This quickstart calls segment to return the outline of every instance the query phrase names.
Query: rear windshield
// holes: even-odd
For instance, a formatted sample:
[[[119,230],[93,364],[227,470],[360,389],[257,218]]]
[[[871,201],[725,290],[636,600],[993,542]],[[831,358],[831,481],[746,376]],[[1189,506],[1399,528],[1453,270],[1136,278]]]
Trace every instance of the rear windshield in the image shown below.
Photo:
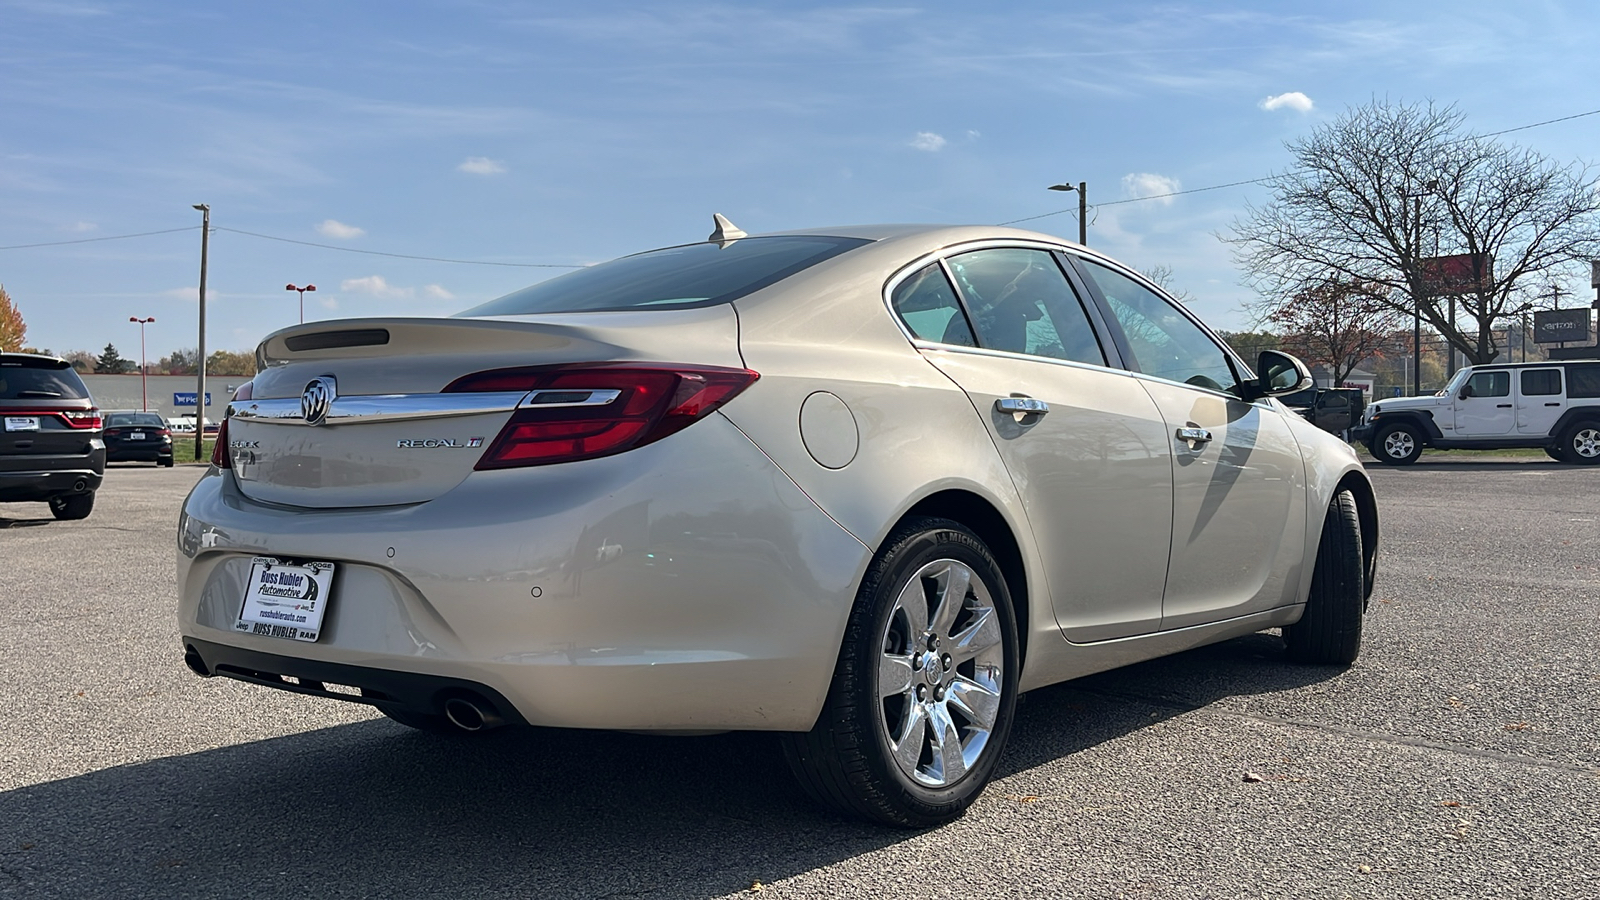
[[[727,303],[870,241],[860,239],[824,236],[776,236],[738,239],[720,247],[717,243],[700,243],[651,251],[610,261],[548,280],[456,314],[460,317],[525,315],[548,313],[692,308]]]
[[[19,362],[8,359],[0,362],[0,400],[29,400],[87,399],[89,392],[78,374],[70,367],[57,368],[48,362],[23,361]]]
[[[151,413],[111,413],[105,418],[105,427],[133,426],[157,428],[166,427],[164,422],[158,415]]]

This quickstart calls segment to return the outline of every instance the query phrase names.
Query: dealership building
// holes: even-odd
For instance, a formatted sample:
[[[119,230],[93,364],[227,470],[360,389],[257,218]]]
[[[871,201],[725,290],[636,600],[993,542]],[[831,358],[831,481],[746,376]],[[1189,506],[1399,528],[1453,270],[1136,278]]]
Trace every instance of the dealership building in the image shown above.
[[[119,375],[85,374],[81,376],[97,406],[103,410],[139,410],[144,407],[168,420],[181,416],[192,417],[195,412],[194,398],[197,387],[197,377],[193,375],[150,375],[143,379],[138,373]],[[249,376],[224,376],[207,373],[208,402],[206,417],[213,422],[221,421],[223,411],[237,388],[249,380]]]

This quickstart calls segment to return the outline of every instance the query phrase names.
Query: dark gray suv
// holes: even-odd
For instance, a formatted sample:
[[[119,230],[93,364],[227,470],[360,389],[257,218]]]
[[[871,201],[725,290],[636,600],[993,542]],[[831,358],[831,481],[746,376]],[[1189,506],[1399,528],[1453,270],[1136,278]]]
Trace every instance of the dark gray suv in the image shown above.
[[[95,492],[101,484],[106,460],[101,415],[82,380],[67,362],[56,357],[0,352],[0,502],[46,501],[57,519],[83,519],[93,510]]]

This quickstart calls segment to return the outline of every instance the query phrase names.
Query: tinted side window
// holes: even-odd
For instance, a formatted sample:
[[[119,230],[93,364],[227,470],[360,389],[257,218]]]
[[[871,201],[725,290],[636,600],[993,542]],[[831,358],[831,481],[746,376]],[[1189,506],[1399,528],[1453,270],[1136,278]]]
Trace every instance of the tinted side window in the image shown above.
[[[1232,392],[1237,386],[1237,378],[1224,350],[1185,315],[1169,302],[1126,276],[1089,260],[1081,260],[1105,297],[1108,306],[1122,328],[1139,370],[1149,375],[1208,389]]]
[[[968,252],[951,257],[948,263],[974,317],[978,335],[983,347],[1104,366],[1106,361],[1084,309],[1053,255],[1047,251],[1018,248],[1000,248]]]
[[[1535,370],[1524,370],[1521,374],[1520,385],[1522,396],[1540,396],[1557,395],[1561,393],[1561,384],[1560,369],[1537,369]]]
[[[896,287],[891,298],[894,309],[909,329],[918,339],[971,347],[976,346],[971,330],[954,292],[939,265],[935,263],[921,269]]]
[[[1600,365],[1592,364],[1567,366],[1568,387],[1567,396],[1571,398],[1600,398]]]
[[[1468,396],[1475,397],[1497,397],[1510,396],[1510,373],[1505,371],[1491,371],[1489,372],[1475,372],[1468,381]]]
[[[16,365],[8,363],[0,366],[0,399],[30,399],[45,400],[68,399],[83,399],[89,396],[87,389],[78,374],[71,368],[42,367],[26,364]]]

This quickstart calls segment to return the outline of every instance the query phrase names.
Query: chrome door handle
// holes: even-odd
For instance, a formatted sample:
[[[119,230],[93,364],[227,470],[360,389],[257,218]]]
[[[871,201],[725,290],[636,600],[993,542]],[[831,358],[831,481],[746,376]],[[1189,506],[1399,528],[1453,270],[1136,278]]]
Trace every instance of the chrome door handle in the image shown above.
[[[1189,444],[1191,450],[1210,442],[1213,438],[1212,434],[1207,429],[1195,427],[1185,427],[1177,429],[1176,438]]]
[[[1022,415],[1042,415],[1048,412],[1050,408],[1047,402],[1029,397],[1013,396],[1009,397],[999,398],[995,401],[995,407],[999,412]]]

